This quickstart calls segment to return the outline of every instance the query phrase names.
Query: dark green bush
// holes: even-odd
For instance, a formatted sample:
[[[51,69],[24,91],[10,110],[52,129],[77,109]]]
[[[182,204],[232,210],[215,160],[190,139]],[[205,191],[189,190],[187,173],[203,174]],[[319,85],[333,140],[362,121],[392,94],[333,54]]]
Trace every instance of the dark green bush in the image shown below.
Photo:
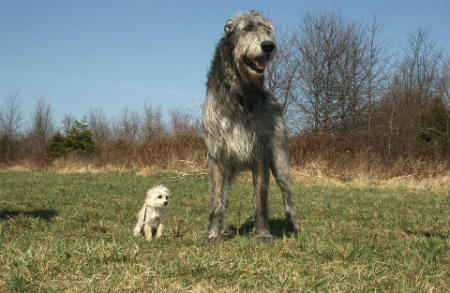
[[[424,151],[430,154],[437,155],[447,155],[449,151],[449,135],[448,137],[449,129],[449,113],[445,106],[440,102],[434,102],[433,104],[427,107],[420,113],[419,120],[419,126],[418,137],[419,143]]]
[[[19,141],[7,134],[4,134],[0,136],[0,161],[6,161],[15,159],[19,149]]]
[[[71,129],[65,131],[65,135],[60,134],[62,133],[57,132],[50,141],[47,147],[47,155],[52,159],[63,156],[68,155],[87,155],[92,154],[98,149],[98,145],[93,138],[93,132],[89,128],[86,121],[82,120],[81,122],[75,121]]]

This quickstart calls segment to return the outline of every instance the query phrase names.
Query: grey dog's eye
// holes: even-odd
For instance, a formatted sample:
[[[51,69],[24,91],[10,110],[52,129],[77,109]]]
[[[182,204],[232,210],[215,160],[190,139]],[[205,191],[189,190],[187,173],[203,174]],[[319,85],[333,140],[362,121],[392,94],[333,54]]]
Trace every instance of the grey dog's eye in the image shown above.
[[[249,31],[253,29],[253,25],[254,24],[250,23],[248,24],[244,27],[244,31]]]

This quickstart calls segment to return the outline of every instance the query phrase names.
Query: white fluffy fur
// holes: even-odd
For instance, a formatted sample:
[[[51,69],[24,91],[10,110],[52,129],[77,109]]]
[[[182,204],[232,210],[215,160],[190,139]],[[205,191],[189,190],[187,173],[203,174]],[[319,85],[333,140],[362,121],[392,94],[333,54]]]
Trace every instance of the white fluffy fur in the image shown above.
[[[138,214],[137,218],[137,222],[133,232],[134,236],[144,235],[149,242],[154,237],[159,238],[162,234],[166,221],[165,208],[167,205],[170,194],[168,188],[161,185],[152,188],[147,191],[146,198],[145,202]]]

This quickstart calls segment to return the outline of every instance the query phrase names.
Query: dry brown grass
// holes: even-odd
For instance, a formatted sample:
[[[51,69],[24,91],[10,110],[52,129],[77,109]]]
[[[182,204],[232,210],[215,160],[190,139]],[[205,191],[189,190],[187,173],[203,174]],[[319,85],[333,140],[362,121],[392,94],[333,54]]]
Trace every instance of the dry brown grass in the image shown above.
[[[293,181],[302,185],[331,185],[342,186],[365,187],[384,187],[388,188],[395,187],[402,187],[406,188],[426,190],[445,191],[449,189],[450,182],[448,174],[429,177],[415,177],[412,175],[399,176],[388,178],[384,176],[377,176],[373,174],[369,174],[362,172],[346,178],[344,180],[337,174],[330,174],[327,169],[322,169],[316,164],[312,164],[303,168],[293,168],[292,173]]]
[[[395,175],[397,170],[391,170],[378,166],[371,169],[367,168],[368,162],[358,166],[341,170],[332,169],[329,162],[322,160],[316,160],[305,163],[301,166],[292,166],[291,171],[294,183],[302,185],[320,185],[366,187],[400,187],[425,190],[448,191],[450,184],[450,178],[446,164],[442,162],[437,168],[432,166],[424,166],[423,162],[416,163],[416,165],[439,171],[417,170],[411,174]],[[207,177],[207,167],[206,158],[202,161],[178,160],[172,160],[164,164],[145,165],[140,163],[128,163],[127,165],[113,164],[98,165],[94,162],[86,158],[62,158],[54,161],[47,167],[48,171],[59,173],[107,173],[111,172],[128,173],[134,173],[141,176],[157,175],[174,173],[181,177],[191,175],[195,175],[203,177]],[[25,171],[42,170],[42,168],[33,161],[29,160],[7,164],[0,168],[6,171]],[[248,172],[242,172],[236,180],[243,181],[250,181],[252,175]]]
[[[305,133],[289,138],[288,145],[293,178],[294,182],[304,185],[318,184],[325,185],[382,186],[402,186],[410,188],[448,190],[449,182],[449,160],[441,154],[429,154],[411,151],[411,147],[400,154],[387,153],[384,147],[371,143],[367,139],[346,135],[335,135],[324,133]],[[152,120],[146,124],[145,135],[138,140],[123,135],[103,141],[96,153],[89,156],[66,156],[52,161],[45,157],[22,156],[14,161],[0,161],[0,168],[11,170],[47,170],[59,173],[86,173],[132,172],[139,175],[146,175],[175,173],[181,176],[193,174],[207,176],[206,146],[202,137],[199,123],[180,113],[173,113],[171,127],[168,128]],[[249,173],[244,173],[238,179],[243,180],[251,180]]]
[[[448,190],[449,184],[449,161],[438,157],[429,158],[412,153],[406,153],[402,156],[388,157],[357,140],[346,136],[333,136],[318,133],[294,137],[289,140],[289,150],[293,179],[295,183],[306,185],[332,185],[404,187],[418,189]],[[207,177],[206,147],[198,129],[186,126],[177,128],[171,133],[156,136],[139,144],[120,140],[112,141],[102,146],[96,154],[89,156],[75,156],[59,158],[52,161],[45,158],[27,158],[6,163],[0,164],[0,168],[19,171],[28,170],[47,170],[59,173],[87,173],[132,172],[138,175],[148,175],[174,173],[183,176],[194,174]],[[243,172],[238,179],[244,181],[251,180],[249,173]]]

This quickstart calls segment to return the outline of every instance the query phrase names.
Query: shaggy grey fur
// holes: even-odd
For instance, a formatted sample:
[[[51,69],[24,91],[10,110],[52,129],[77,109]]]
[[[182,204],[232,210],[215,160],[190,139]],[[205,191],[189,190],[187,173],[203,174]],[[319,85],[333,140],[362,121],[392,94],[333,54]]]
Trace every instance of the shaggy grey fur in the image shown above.
[[[248,11],[237,15],[227,21],[224,29],[225,33],[216,48],[216,52],[208,76],[206,97],[203,110],[203,124],[208,152],[210,191],[210,207],[209,222],[206,239],[207,243],[223,240],[225,224],[225,214],[227,209],[229,188],[234,175],[240,170],[251,169],[253,178],[254,190],[254,230],[258,238],[264,241],[272,241],[268,223],[268,189],[271,170],[282,192],[285,211],[285,233],[298,232],[296,204],[291,191],[291,182],[287,151],[286,130],[279,105],[275,100],[264,88],[264,69],[276,52],[275,42],[272,35],[274,30],[272,24],[255,11]]]

